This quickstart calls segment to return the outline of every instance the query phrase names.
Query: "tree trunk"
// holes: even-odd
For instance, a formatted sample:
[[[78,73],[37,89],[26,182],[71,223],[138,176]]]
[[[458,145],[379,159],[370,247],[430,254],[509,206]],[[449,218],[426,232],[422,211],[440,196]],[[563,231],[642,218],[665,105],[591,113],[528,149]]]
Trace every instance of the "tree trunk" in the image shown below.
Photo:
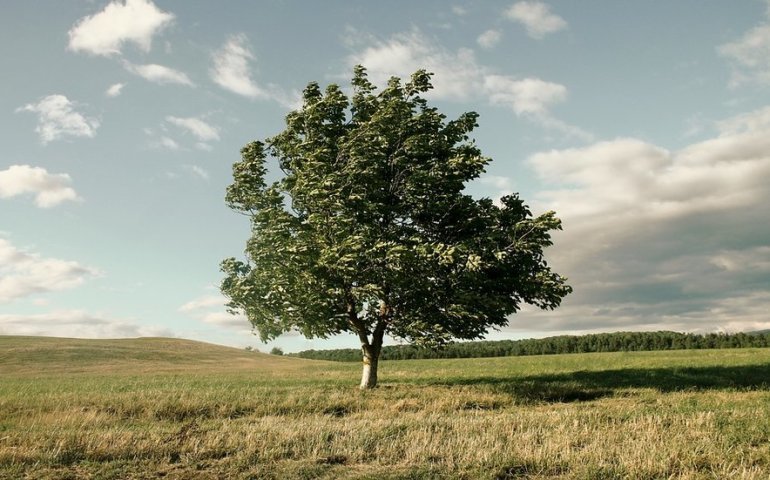
[[[375,388],[377,384],[377,378],[379,354],[379,348],[376,349],[371,346],[362,346],[363,356],[363,369],[360,387],[362,390]]]
[[[363,365],[362,379],[360,386],[361,390],[375,388],[377,384],[378,362],[382,347],[386,323],[380,320],[372,333],[372,339],[370,344],[368,341],[362,341]],[[367,340],[366,335],[364,335],[362,340]]]

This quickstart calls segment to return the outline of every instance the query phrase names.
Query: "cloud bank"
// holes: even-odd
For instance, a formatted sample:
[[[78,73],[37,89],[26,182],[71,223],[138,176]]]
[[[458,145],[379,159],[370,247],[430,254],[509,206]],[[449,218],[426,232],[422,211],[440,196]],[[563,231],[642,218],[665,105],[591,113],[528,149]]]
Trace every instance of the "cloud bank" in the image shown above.
[[[720,135],[674,152],[637,139],[623,138],[595,143],[584,148],[554,150],[533,155],[528,162],[549,188],[539,194],[535,210],[554,209],[564,222],[564,231],[557,233],[549,257],[555,269],[569,277],[575,290],[560,310],[513,318],[514,329],[560,331],[640,329],[670,329],[691,331],[738,330],[770,327],[770,292],[766,291],[770,281],[770,186],[766,180],[770,177],[770,107],[722,121]]]

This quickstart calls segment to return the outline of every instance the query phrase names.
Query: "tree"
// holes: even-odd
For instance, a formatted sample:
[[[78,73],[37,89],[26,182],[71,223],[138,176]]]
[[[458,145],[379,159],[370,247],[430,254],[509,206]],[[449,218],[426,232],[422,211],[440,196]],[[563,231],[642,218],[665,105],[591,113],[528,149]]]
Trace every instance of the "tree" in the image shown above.
[[[247,144],[241,151],[242,159],[233,165],[233,183],[227,188],[226,201],[230,207],[251,217],[252,233],[246,244],[246,262],[230,258],[222,261],[222,291],[228,298],[231,313],[244,312],[264,342],[293,329],[310,338],[350,332],[359,336],[363,358],[362,388],[376,387],[378,362],[385,334],[420,345],[442,345],[454,338],[481,339],[490,328],[503,327],[524,302],[552,310],[571,290],[563,277],[551,271],[543,256],[543,249],[551,244],[550,231],[561,228],[553,211],[535,217],[516,194],[503,197],[497,205],[488,198],[478,200],[463,192],[465,184],[481,175],[489,161],[468,136],[477,125],[477,113],[469,112],[450,122],[420,95],[431,90],[430,74],[419,69],[406,84],[394,76],[379,94],[361,66],[355,67],[350,99],[333,83],[322,92],[317,83],[310,83],[304,91],[302,107],[288,114],[285,130],[272,138]],[[279,170],[279,179],[268,181]],[[268,161],[277,163],[269,172]]]
[[[280,356],[284,355],[284,354],[283,350],[279,347],[273,347],[270,352],[271,355],[276,355]]]

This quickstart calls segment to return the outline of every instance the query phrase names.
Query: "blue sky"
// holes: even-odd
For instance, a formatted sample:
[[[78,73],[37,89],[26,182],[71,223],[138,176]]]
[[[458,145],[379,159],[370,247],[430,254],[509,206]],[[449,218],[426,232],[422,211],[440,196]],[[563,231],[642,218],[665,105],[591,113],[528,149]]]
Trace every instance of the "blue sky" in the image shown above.
[[[266,346],[260,344],[243,318],[226,314],[218,289],[220,259],[241,254],[248,232],[248,219],[228,210],[222,197],[242,145],[277,133],[307,82],[347,84],[354,64],[363,64],[377,83],[424,67],[435,74],[430,100],[451,118],[469,109],[481,113],[475,140],[492,162],[485,175],[467,187],[474,195],[494,198],[518,191],[537,213],[554,208],[565,224],[548,256],[555,270],[568,276],[575,291],[554,313],[526,308],[490,339],[623,330],[733,331],[770,328],[770,149],[770,2],[681,0],[676,2],[596,1],[238,2],[41,0],[4,2],[0,19],[0,138],[0,333],[80,337],[175,336],[237,346],[293,350],[357,345],[352,335],[323,342],[287,335]]]

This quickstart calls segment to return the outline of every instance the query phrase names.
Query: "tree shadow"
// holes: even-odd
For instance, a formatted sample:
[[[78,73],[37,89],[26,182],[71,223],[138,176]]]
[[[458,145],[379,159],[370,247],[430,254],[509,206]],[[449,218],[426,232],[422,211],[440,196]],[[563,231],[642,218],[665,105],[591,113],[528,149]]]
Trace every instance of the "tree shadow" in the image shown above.
[[[469,385],[486,386],[496,393],[510,394],[516,400],[526,402],[575,402],[588,401],[615,395],[625,389],[644,388],[653,389],[663,392],[721,390],[770,391],[770,363],[760,365],[693,367],[641,368],[595,371],[578,371],[566,373],[537,375],[514,378],[491,377],[461,378],[441,383],[445,385]]]

